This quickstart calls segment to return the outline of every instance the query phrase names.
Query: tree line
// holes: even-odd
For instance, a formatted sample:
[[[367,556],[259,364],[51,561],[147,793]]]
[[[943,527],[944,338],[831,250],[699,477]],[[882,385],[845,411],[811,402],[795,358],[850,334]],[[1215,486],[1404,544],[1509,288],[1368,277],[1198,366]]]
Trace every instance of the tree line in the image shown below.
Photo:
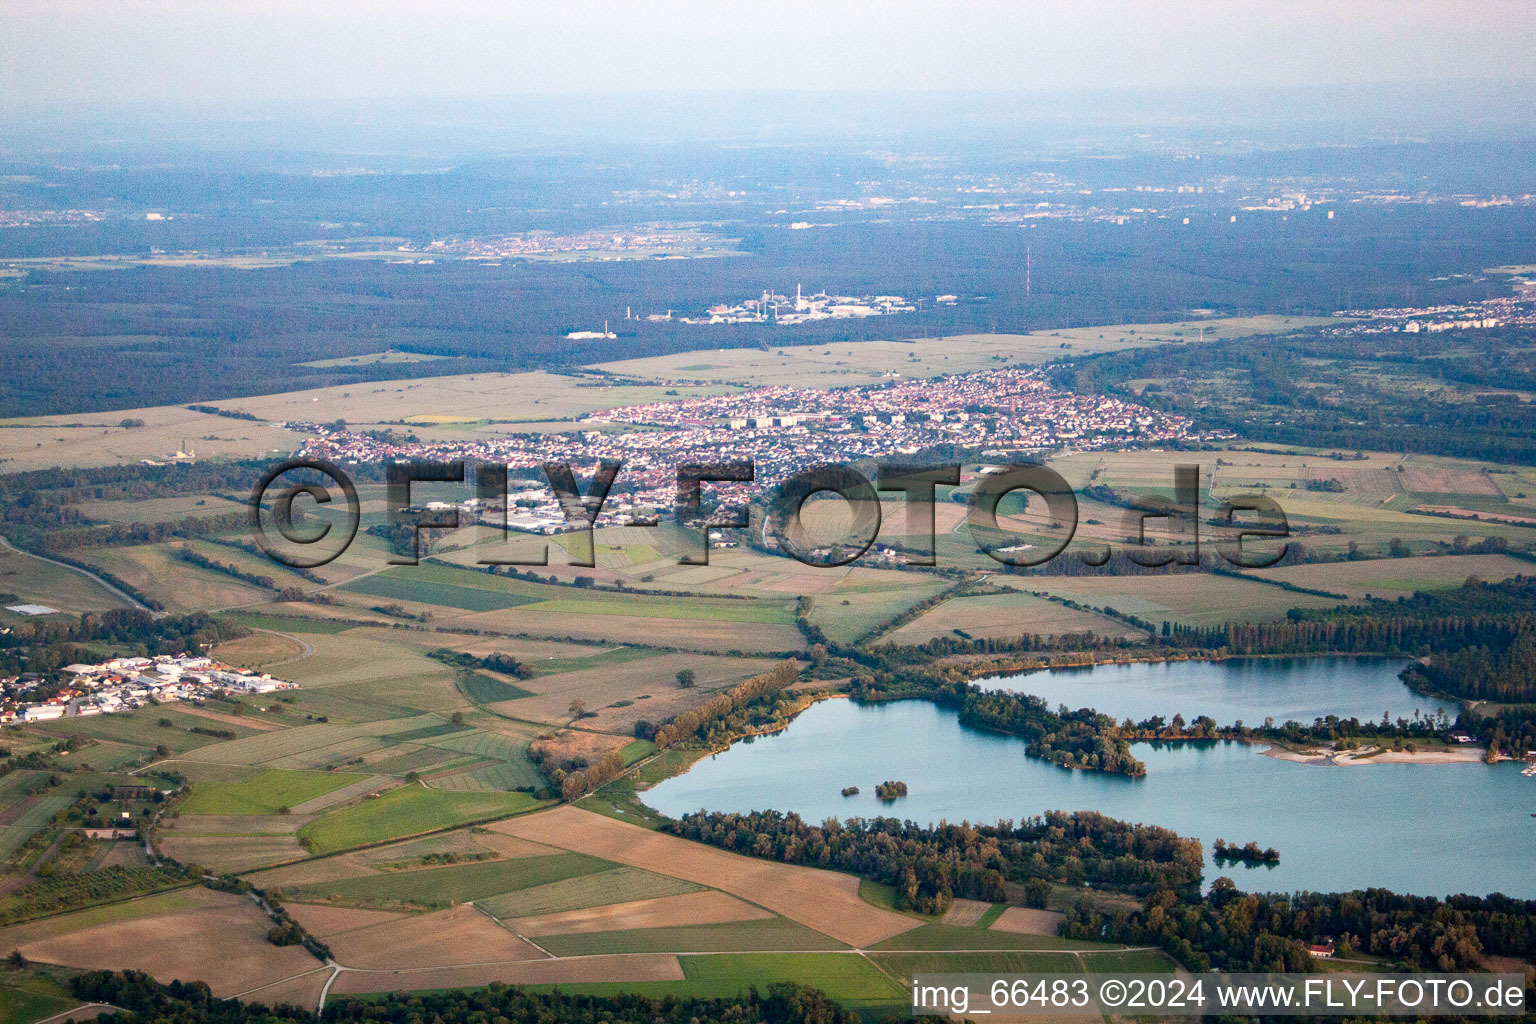
[[[1218,878],[1208,895],[1157,891],[1137,910],[1102,911],[1081,900],[1063,922],[1061,934],[1065,937],[1158,945],[1191,970],[1268,971],[1305,971],[1314,968],[1305,946],[1331,937],[1339,955],[1367,954],[1385,958],[1412,970],[1453,971],[1482,968],[1484,955],[1502,955],[1529,961],[1536,953],[1536,901],[1514,899],[1498,894],[1482,897],[1459,895],[1444,899],[1407,895],[1377,888],[1339,893],[1242,893],[1229,878]]]
[[[799,677],[799,664],[793,660],[785,660],[767,672],[752,677],[696,707],[681,713],[657,728],[654,737],[657,749],[665,749],[682,742],[697,740],[713,745],[738,730],[750,714],[762,710],[752,707],[766,697],[782,691]]]
[[[956,897],[995,902],[1006,900],[1006,884],[1046,878],[1076,885],[1088,882],[1133,892],[1161,890],[1197,891],[1203,868],[1201,844],[1161,827],[1125,823],[1094,812],[1053,812],[1015,822],[1005,819],[993,825],[950,824],[922,825],[889,817],[834,819],[812,826],[797,814],[768,810],[748,813],[700,812],[667,821],[662,828],[678,836],[742,854],[793,864],[844,871],[896,887],[897,907],[927,913],[943,913]]]

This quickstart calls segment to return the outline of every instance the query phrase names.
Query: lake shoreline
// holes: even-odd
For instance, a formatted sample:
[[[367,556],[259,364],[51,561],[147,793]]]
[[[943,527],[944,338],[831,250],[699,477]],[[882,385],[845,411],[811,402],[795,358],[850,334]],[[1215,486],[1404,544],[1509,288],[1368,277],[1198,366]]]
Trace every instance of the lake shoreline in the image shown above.
[[[1307,752],[1272,744],[1262,752],[1267,757],[1307,765],[1335,767],[1351,767],[1390,763],[1431,765],[1484,763],[1487,749],[1480,747],[1470,747],[1417,751],[1396,751],[1370,747],[1344,751],[1322,748],[1315,752]],[[1511,760],[1507,757],[1499,756],[1498,761]]]
[[[1517,853],[1529,844],[1533,789],[1516,764],[1495,764],[1481,771],[1416,769],[1406,764],[1359,773],[1296,770],[1283,761],[1304,761],[1323,748],[1298,745],[1286,757],[1266,756],[1274,742],[1202,741],[1153,743],[1135,747],[1148,772],[1136,780],[1098,771],[1068,770],[1026,755],[1018,738],[964,727],[951,710],[920,699],[873,703],[836,699],[818,701],[796,717],[792,727],[695,762],[688,771],[635,795],[651,814],[678,816],[705,809],[729,814],[773,810],[814,822],[895,815],[918,823],[1018,821],[1053,810],[1092,811],[1120,820],[1155,824],[1201,840],[1209,854],[1216,838],[1238,836],[1281,851],[1281,863],[1241,871],[1240,886],[1257,891],[1341,891],[1375,886],[1418,895],[1500,892],[1531,899],[1531,880]],[[1394,754],[1396,760],[1473,763],[1478,749],[1422,750]],[[879,803],[871,788],[884,778],[908,781],[911,793],[893,807]],[[1464,825],[1476,819],[1487,834],[1478,844],[1467,845]],[[1206,881],[1239,869],[1210,863]],[[1383,750],[1353,764],[1369,764],[1393,753]],[[1369,855],[1340,857],[1340,849],[1369,851]],[[861,787],[858,795],[841,795],[850,786]]]

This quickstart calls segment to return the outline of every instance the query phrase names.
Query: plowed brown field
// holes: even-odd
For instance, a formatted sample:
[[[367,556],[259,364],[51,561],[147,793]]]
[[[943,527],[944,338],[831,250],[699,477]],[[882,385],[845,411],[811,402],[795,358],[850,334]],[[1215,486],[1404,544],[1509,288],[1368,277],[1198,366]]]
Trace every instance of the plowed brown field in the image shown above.
[[[502,821],[488,827],[498,831],[706,885],[739,896],[850,945],[864,947],[919,926],[919,921],[867,904],[858,897],[858,881],[855,876],[743,857],[567,806]]]

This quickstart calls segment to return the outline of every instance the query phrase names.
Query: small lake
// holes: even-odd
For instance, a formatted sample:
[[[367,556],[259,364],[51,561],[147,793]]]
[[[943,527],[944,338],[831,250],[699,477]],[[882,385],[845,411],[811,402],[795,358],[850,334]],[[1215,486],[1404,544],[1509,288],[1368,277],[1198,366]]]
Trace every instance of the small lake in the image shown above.
[[[1239,659],[1220,661],[1153,662],[1058,669],[976,680],[980,687],[1030,693],[1044,698],[1052,708],[1062,703],[1073,709],[1090,707],[1121,720],[1129,717],[1138,722],[1157,714],[1169,719],[1180,712],[1188,722],[1201,713],[1211,716],[1218,724],[1229,725],[1240,720],[1250,726],[1259,726],[1270,715],[1278,725],[1291,720],[1307,725],[1328,714],[1378,721],[1385,712],[1393,719],[1414,717],[1415,712],[1432,717],[1442,709],[1454,720],[1458,710],[1455,702],[1416,695],[1398,677],[1410,662],[1405,659],[1372,657]]]
[[[1521,777],[1518,763],[1314,767],[1263,756],[1261,746],[1232,743],[1133,746],[1149,772],[1144,779],[1064,769],[1025,755],[1023,740],[964,728],[953,714],[922,700],[863,706],[835,699],[811,707],[781,733],[741,742],[642,794],[646,803],[673,817],[701,809],[742,812],[766,808],[798,812],[814,823],[829,817],[892,815],[920,822],[1017,819],[1054,809],[1099,811],[1115,818],[1165,826],[1203,841],[1208,855],[1214,839],[1276,847],[1282,855],[1277,867],[1207,866],[1207,881],[1225,873],[1249,890],[1343,890],[1374,885],[1424,895],[1498,892],[1536,898],[1536,779]],[[1312,692],[1316,678],[1361,678],[1359,659],[1169,664],[1168,670],[1231,671],[1244,678],[1230,685],[1207,678],[1214,692],[1225,696],[1234,718],[1262,722],[1263,708],[1232,694],[1262,690],[1278,697],[1289,686]],[[1077,690],[1103,686],[1098,708],[1138,717],[1137,674],[1114,666],[1068,674]],[[907,781],[911,795],[888,806],[872,797],[875,784],[887,778]],[[1412,715],[1411,695],[1397,682],[1398,692],[1384,710]],[[1021,677],[1011,684],[1034,693],[1026,681],[1062,678],[1054,673]],[[1181,712],[1190,718],[1210,708],[1183,701]],[[1315,693],[1290,700],[1294,706],[1315,706]],[[843,799],[840,789],[858,785],[862,794]],[[1336,707],[1355,714],[1347,692]],[[1392,664],[1382,663],[1379,671],[1396,682]],[[1270,679],[1254,678],[1255,666],[1267,667]],[[1379,705],[1380,691],[1365,700]]]

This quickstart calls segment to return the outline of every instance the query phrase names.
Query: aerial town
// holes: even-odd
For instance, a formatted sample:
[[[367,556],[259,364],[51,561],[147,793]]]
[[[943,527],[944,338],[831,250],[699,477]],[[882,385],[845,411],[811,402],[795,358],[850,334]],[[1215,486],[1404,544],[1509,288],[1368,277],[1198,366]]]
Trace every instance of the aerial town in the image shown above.
[[[1447,304],[1419,307],[1399,307],[1338,311],[1334,316],[1359,320],[1349,326],[1330,329],[1329,333],[1340,335],[1396,333],[1436,333],[1444,331],[1536,326],[1536,283],[1515,281],[1516,295],[1494,298],[1468,304]]]
[[[68,664],[61,671],[69,682],[42,697],[38,689],[41,678],[31,674],[0,679],[0,724],[28,723],[67,717],[115,713],[158,703],[201,699],[223,692],[265,693],[298,688],[292,683],[221,664],[206,656],[185,654],[170,656],[114,658],[98,664]]]
[[[793,299],[766,289],[756,298],[747,299],[733,305],[721,303],[710,307],[704,316],[677,317],[678,322],[695,324],[771,323],[786,327],[816,320],[861,318],[909,313],[917,309],[922,300],[912,301],[898,295],[831,295],[823,291],[807,296],[803,294],[801,286],[797,285]],[[956,295],[941,295],[934,298],[937,305],[952,305],[958,300]],[[665,315],[648,315],[647,320],[673,320],[670,309]]]
[[[621,525],[673,507],[676,491],[675,466],[687,462],[750,461],[757,475],[752,485],[722,485],[714,490],[723,500],[767,488],[809,465],[918,453],[942,445],[994,455],[1024,454],[1064,446],[1092,450],[1197,439],[1188,420],[1107,395],[1079,395],[1051,386],[1037,370],[1001,369],[929,379],[893,378],[883,384],[824,390],[765,385],[734,394],[607,409],[582,418],[592,429],[573,434],[528,434],[434,442],[392,442],[314,422],[287,425],[314,434],[300,454],[341,463],[368,463],[407,459],[489,461],[532,471],[546,461],[620,459],[624,467],[603,515],[605,523]],[[566,522],[553,496],[540,487],[511,494],[506,526],[528,532],[556,532]],[[643,425],[649,430],[607,433],[599,428],[614,425]],[[500,526],[499,510],[485,513]]]
[[[476,260],[493,260],[566,254],[593,253],[662,255],[697,248],[709,239],[696,230],[639,226],[628,230],[592,230],[567,234],[539,231],[485,238],[439,239],[422,246],[400,245],[398,252],[432,256],[439,255]]]

